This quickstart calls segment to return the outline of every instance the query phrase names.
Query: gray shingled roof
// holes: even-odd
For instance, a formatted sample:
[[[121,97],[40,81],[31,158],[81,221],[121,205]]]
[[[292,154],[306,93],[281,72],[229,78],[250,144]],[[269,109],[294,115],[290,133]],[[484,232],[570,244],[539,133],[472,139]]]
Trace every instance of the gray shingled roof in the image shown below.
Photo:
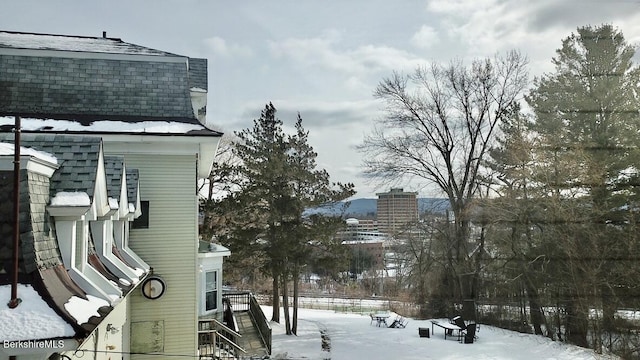
[[[57,243],[54,237],[50,236],[50,222],[45,210],[49,200],[49,180],[46,176],[21,170],[20,187],[20,207],[21,211],[20,222],[20,272],[28,274],[38,269],[50,268],[62,263]],[[13,217],[13,171],[0,171],[0,269],[4,268],[7,272],[12,261]]]
[[[194,87],[207,89],[207,76],[206,59],[191,59],[110,39],[26,34],[0,32],[0,111],[0,115],[19,115],[40,118],[75,120],[87,123],[93,120],[111,120],[136,121],[172,119],[190,123],[198,123],[191,104],[190,89]],[[54,55],[19,50],[51,48],[62,51]],[[139,58],[141,53],[145,55],[161,55]],[[45,46],[50,39],[50,47]]]
[[[116,38],[79,36],[16,32],[6,31],[0,31],[0,48],[67,51],[80,52],[88,52],[118,54],[139,55],[170,56],[177,56],[177,55],[162,51],[128,43]]]
[[[54,134],[39,135],[24,134],[21,137],[21,146],[28,147],[54,155],[58,159],[59,169],[55,171],[51,179],[51,196],[59,192],[85,192],[93,199],[101,141],[100,137],[71,136]],[[0,133],[0,141],[13,143],[13,135]]]
[[[189,74],[190,88],[198,88],[208,90],[207,71],[207,59],[189,58]]]
[[[119,200],[122,179],[121,177],[124,164],[124,157],[116,156],[105,156],[104,160],[105,164],[105,170],[107,181],[107,186],[108,196]],[[131,204],[135,204],[137,200],[138,181],[139,175],[138,169],[132,169],[126,168],[127,188],[127,201]]]
[[[128,182],[127,183],[127,192],[128,202],[131,204],[136,204],[137,202],[139,179],[139,173],[138,169],[127,169],[126,174]]]
[[[0,53],[0,114],[8,115],[17,114],[33,116],[44,116],[54,118],[114,120],[140,121],[152,119],[182,119],[197,123],[191,104],[187,69],[184,63],[71,58],[6,55]]]
[[[119,156],[105,156],[104,159],[105,169],[105,173],[107,181],[107,190],[108,196],[115,199],[120,200],[120,192],[122,181],[122,174],[124,163],[124,158]]]

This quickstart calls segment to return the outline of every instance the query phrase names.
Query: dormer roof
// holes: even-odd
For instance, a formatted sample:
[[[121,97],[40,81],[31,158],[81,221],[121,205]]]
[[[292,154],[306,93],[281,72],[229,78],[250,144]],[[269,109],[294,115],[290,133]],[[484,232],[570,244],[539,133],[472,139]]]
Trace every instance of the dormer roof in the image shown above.
[[[57,158],[59,163],[59,168],[53,175],[51,179],[51,196],[61,192],[84,192],[91,198],[93,198],[96,181],[96,177],[100,151],[101,147],[101,139],[97,137],[73,137],[53,134],[49,135],[40,135],[24,134],[21,138],[21,145],[25,147],[36,149],[51,154]],[[10,134],[0,134],[0,141],[7,142],[13,142],[14,140]]]

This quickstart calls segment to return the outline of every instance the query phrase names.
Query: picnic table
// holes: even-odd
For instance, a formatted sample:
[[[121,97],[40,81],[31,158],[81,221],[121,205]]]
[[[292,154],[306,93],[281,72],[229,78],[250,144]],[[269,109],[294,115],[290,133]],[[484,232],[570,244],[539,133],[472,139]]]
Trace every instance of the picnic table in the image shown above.
[[[457,336],[460,337],[460,333],[463,329],[457,325],[453,324],[449,322],[443,322],[435,320],[431,320],[432,326],[432,333],[434,333],[434,325],[444,329],[444,337],[446,340],[447,336],[447,335],[452,336],[454,331],[458,332]]]
[[[390,317],[390,314],[386,313],[376,313],[378,314],[373,314],[372,317],[376,322],[376,326],[380,327],[383,323],[387,328],[387,324],[386,320]]]

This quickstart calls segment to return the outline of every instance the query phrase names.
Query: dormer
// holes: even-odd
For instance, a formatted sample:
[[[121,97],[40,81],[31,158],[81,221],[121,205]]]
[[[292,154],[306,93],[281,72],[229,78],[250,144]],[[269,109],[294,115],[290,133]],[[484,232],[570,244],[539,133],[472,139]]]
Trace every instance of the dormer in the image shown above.
[[[71,279],[79,285],[86,293],[103,299],[113,304],[123,295],[122,290],[97,270],[89,264],[89,239],[90,235],[88,215],[95,211],[96,207],[87,194],[82,192],[59,192],[54,195],[47,210],[54,219],[56,234],[62,259]]]
[[[107,221],[96,222],[96,227],[99,226],[107,231],[103,233],[100,252],[107,262],[118,268],[116,271],[120,272],[128,282],[133,284],[137,283],[141,275],[148,272],[150,268],[135,252],[128,247],[128,231],[130,223],[141,214],[138,190],[138,182],[137,171],[127,170],[123,157],[109,156],[104,160],[107,168],[107,181],[110,200],[118,204],[117,211],[112,214]],[[131,200],[129,194],[133,194],[136,198]]]

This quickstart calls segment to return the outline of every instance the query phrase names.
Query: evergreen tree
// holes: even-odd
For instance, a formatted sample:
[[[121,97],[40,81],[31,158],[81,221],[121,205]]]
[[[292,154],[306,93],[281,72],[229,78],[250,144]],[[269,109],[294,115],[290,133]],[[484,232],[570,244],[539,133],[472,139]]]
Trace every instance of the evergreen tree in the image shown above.
[[[542,281],[545,258],[541,255],[541,246],[539,237],[533,225],[542,220],[544,194],[540,193],[537,185],[532,179],[535,161],[533,150],[535,142],[530,130],[532,121],[522,112],[519,104],[515,104],[508,110],[507,115],[499,126],[499,135],[494,146],[489,151],[490,156],[485,165],[490,175],[486,177],[485,181],[497,195],[492,201],[487,200],[485,209],[493,225],[492,237],[494,245],[500,253],[502,273],[506,279],[518,279],[518,287],[524,290],[527,297],[531,323],[535,334],[543,334],[543,328],[549,329],[543,314],[539,291],[543,287]],[[513,287],[512,282],[505,282],[507,287]],[[524,323],[530,323],[525,317]]]
[[[535,130],[542,144],[537,150],[539,163],[546,165],[538,169],[537,180],[547,183],[551,195],[560,203],[571,206],[562,206],[555,223],[561,223],[562,229],[555,229],[564,261],[563,272],[570,275],[561,287],[565,300],[567,337],[570,342],[588,347],[589,309],[599,303],[603,303],[605,331],[611,329],[616,300],[615,288],[627,282],[624,275],[628,274],[630,262],[620,261],[623,250],[631,245],[623,235],[629,223],[630,210],[637,202],[635,184],[637,177],[637,148],[639,123],[638,102],[640,70],[631,62],[636,50],[624,40],[623,34],[608,24],[597,27],[582,27],[565,39],[553,60],[555,72],[536,79],[534,88],[527,100],[535,112]],[[600,351],[600,327],[595,324],[592,347]]]
[[[297,321],[297,300],[293,303],[293,322],[289,317],[288,282],[294,281],[294,299],[297,298],[297,287],[301,269],[312,260],[313,248],[325,243],[330,249],[332,238],[331,233],[336,231],[336,226],[325,226],[329,220],[305,218],[303,213],[305,209],[346,199],[355,193],[352,184],[331,183],[326,169],[317,169],[316,159],[317,155],[308,141],[308,132],[304,128],[299,114],[295,126],[295,134],[289,135],[283,131],[283,122],[276,117],[276,108],[270,103],[265,108],[252,127],[236,133],[238,140],[234,147],[234,154],[242,163],[233,168],[241,180],[238,185],[239,189],[221,202],[219,215],[228,219],[224,226],[225,241],[234,251],[239,251],[243,258],[261,259],[253,265],[272,277],[273,312],[272,321],[280,321],[279,311],[280,307],[279,294],[282,296],[287,333],[295,333]]]

